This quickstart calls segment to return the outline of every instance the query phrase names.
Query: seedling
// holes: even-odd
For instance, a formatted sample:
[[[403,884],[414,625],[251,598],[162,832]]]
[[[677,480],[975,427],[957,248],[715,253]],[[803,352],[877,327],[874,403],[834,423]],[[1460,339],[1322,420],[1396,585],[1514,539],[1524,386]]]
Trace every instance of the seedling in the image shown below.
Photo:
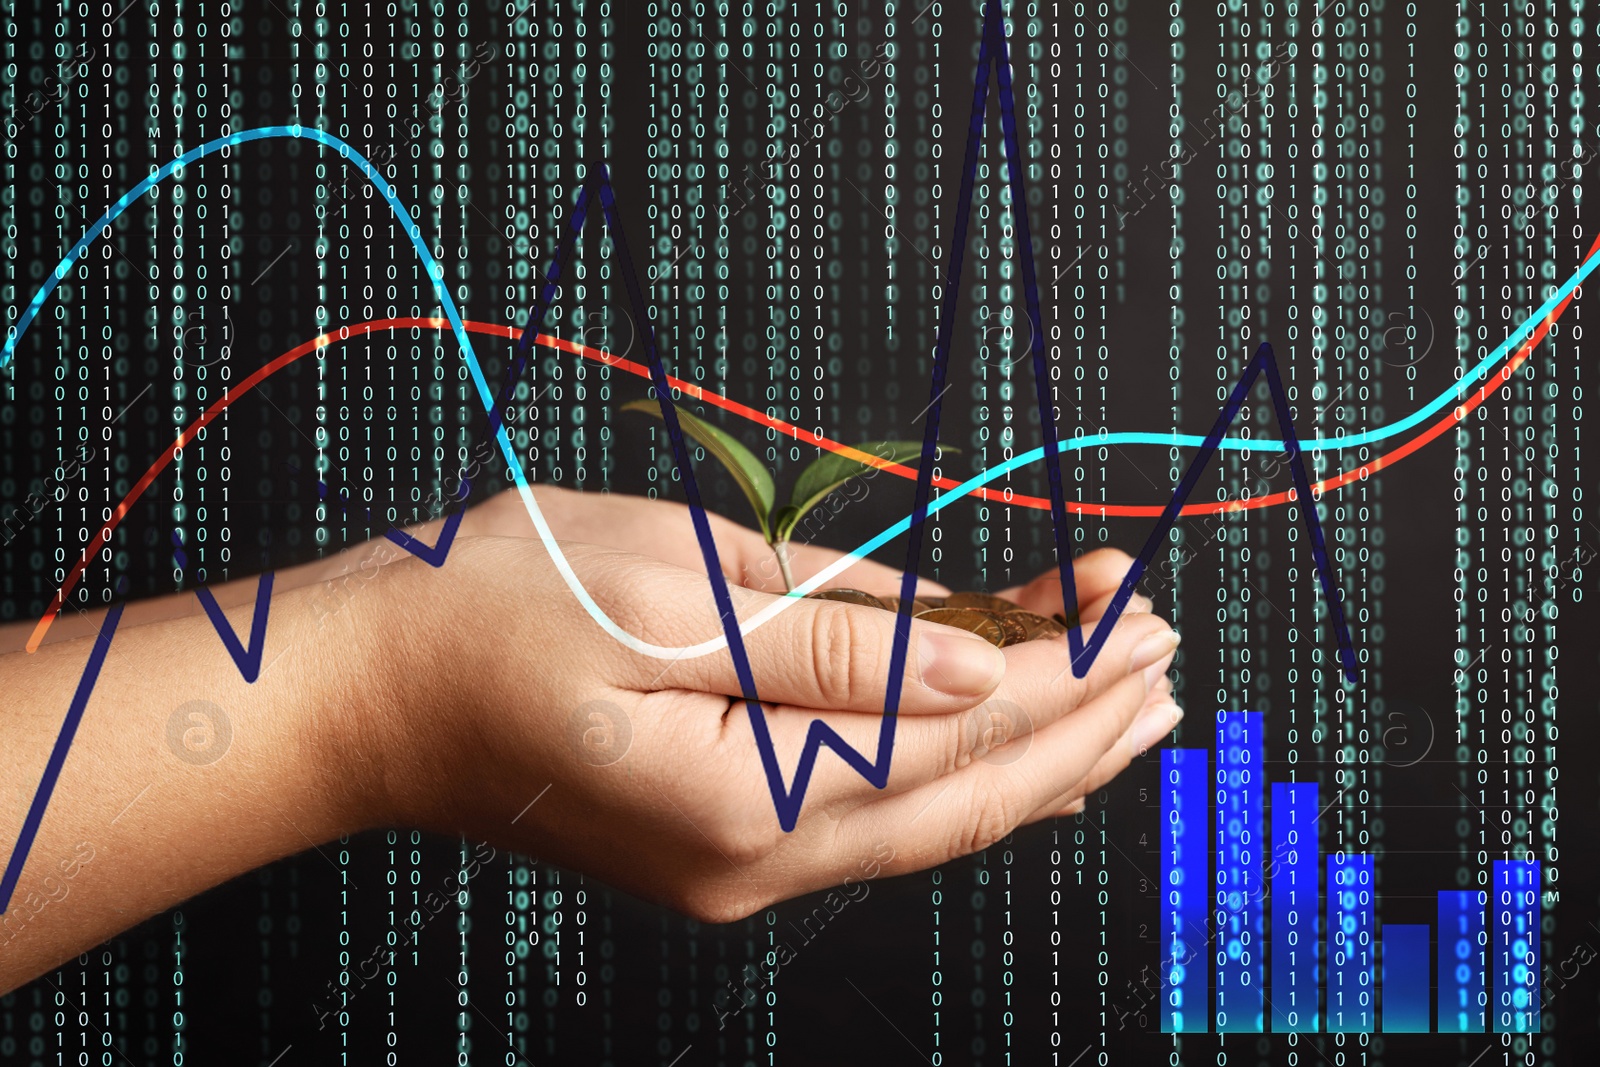
[[[786,505],[778,505],[775,482],[764,464],[733,436],[679,408],[676,412],[682,431],[705,448],[708,453],[722,463],[750,503],[761,532],[774,553],[787,590],[795,589],[787,550],[791,536],[806,514],[838,489],[859,476],[876,469],[873,465],[830,452],[803,468]],[[873,454],[888,462],[901,463],[921,457],[921,443],[912,441],[871,441],[852,446],[859,451]],[[621,405],[623,410],[641,411],[661,417],[658,402],[642,398]],[[957,451],[946,446],[939,446],[946,451]]]

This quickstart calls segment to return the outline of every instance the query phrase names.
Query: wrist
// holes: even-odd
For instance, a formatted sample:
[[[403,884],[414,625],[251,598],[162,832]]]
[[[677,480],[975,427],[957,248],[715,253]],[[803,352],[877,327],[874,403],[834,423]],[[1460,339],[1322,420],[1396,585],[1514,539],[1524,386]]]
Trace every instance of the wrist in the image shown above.
[[[337,610],[330,610],[324,581],[288,595],[305,599],[292,614],[309,622],[306,645],[315,651],[299,663],[304,693],[298,705],[312,783],[341,833],[352,833],[401,821],[402,786],[408,779],[416,749],[409,740],[424,703],[417,698],[421,680],[434,676],[427,663],[427,644],[414,631],[414,622],[402,608],[395,587],[412,584],[406,573],[415,560],[395,560],[364,576],[354,593],[341,592]]]
[[[469,750],[479,721],[472,698],[484,680],[471,659],[471,628],[481,628],[488,606],[457,595],[472,556],[472,538],[457,538],[443,572],[408,556],[384,565],[365,593],[319,635],[331,662],[327,670],[346,678],[345,697],[319,728],[320,746],[343,778],[338,797],[355,829],[402,825],[453,831],[452,813],[459,810],[457,755]]]

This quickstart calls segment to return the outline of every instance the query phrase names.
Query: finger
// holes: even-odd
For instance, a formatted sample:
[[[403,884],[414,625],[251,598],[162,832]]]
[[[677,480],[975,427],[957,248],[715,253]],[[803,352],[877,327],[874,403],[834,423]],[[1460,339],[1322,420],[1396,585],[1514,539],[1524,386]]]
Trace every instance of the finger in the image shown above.
[[[1079,607],[1115,592],[1134,563],[1133,558],[1118,549],[1104,548],[1084,553],[1073,560],[1073,581]],[[1026,584],[1004,591],[1000,594],[1019,603],[1027,609],[1047,616],[1059,612],[1070,615],[1063,607],[1060,574],[1050,569]]]
[[[1014,761],[1029,735],[1047,729],[1137,671],[1145,686],[1154,685],[1177,644],[1177,635],[1159,617],[1144,615],[1127,619],[1116,626],[1086,677],[1078,680],[1066,669],[1071,654],[1064,638],[1030,642],[1004,649],[1007,665],[1005,679],[989,698],[961,715],[910,717],[897,725],[895,757],[886,789],[895,792],[911,789],[962,770],[980,759],[999,766]],[[859,793],[863,790],[845,782],[849,793]]]
[[[1080,604],[1088,600],[1092,600],[1113,592],[1118,588],[1134,565],[1134,559],[1128,553],[1112,548],[1104,548],[1088,552],[1074,559],[1074,578]]]
[[[1081,604],[1079,619],[1080,623],[1094,622],[1104,618],[1117,592],[1110,591],[1090,601]],[[1154,606],[1151,599],[1136,593],[1131,595],[1122,613],[1131,615],[1152,612]]]
[[[1127,729],[1144,702],[1146,687],[1142,675],[1130,676],[1055,725],[1033,735],[1026,753],[1014,762],[999,766],[980,761],[949,778],[867,804],[846,815],[839,823],[836,839],[851,855],[869,841],[888,840],[917,870],[989,847],[1023,822],[1028,816],[1084,778]]]
[[[1173,727],[1185,714],[1172,698],[1169,676],[1163,675],[1147,696],[1145,704],[1118,744],[1139,756],[1155,743],[1143,743],[1159,726],[1157,720],[1163,715]],[[1114,764],[1115,750],[1103,757],[1085,780],[1047,804],[1026,821],[1031,822],[1056,815],[1068,815],[1084,809],[1084,798],[1126,768]]]
[[[1143,709],[1117,744],[1104,754],[1082,781],[1044,805],[1024,821],[1031,823],[1055,816],[1073,814],[1084,809],[1087,797],[1104,786],[1124,770],[1134,759],[1146,754],[1174,730],[1183,717],[1183,710],[1168,698],[1161,698]]]
[[[1164,672],[1160,677],[1156,685],[1151,688],[1150,696],[1146,703],[1171,702],[1171,685],[1170,674]]]
[[[897,614],[876,608],[823,600],[795,599],[762,626],[744,635],[743,642],[756,692],[764,701],[817,709],[877,713],[885,709],[891,683],[897,688],[899,710],[911,714],[947,714],[966,710],[992,692],[1004,676],[1007,660],[1000,650],[978,636],[956,628],[913,619],[899,677],[891,678]],[[724,652],[675,661],[651,672],[645,663],[635,667],[647,675],[638,682],[649,689],[680,688],[738,696],[745,690],[732,656]],[[693,601],[705,597],[703,589],[674,607],[657,600],[651,609],[665,613],[675,611],[685,615],[683,633],[699,633],[705,626],[705,610]],[[777,598],[740,589],[734,600],[740,619],[750,618]]]
[[[1133,564],[1133,557],[1117,549],[1096,549],[1072,560],[1072,583],[1078,598],[1077,609],[1084,622],[1099,618]],[[1060,613],[1072,618],[1072,612],[1062,608],[1061,591],[1061,575],[1053,571],[1046,571],[1032,581],[1003,591],[1000,595],[1044,616]],[[1149,611],[1151,602],[1135,593],[1130,609],[1142,602],[1143,611]],[[1090,607],[1097,603],[1102,606],[1091,615]]]
[[[1147,691],[1144,703],[1120,738],[1098,761],[1085,778],[1061,795],[1046,804],[1026,821],[1031,822],[1099,789],[1127,767],[1132,760],[1143,754],[1181,720],[1183,714],[1171,697],[1167,679],[1161,675],[1159,682]]]

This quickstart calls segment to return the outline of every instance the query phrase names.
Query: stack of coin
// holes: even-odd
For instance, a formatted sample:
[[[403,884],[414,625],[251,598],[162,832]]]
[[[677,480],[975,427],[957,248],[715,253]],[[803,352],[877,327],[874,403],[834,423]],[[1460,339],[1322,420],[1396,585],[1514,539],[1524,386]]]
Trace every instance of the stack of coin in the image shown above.
[[[1005,598],[978,592],[958,592],[947,597],[919,596],[912,602],[911,611],[915,618],[959,628],[977,634],[998,647],[1004,647],[1028,641],[1061,636],[1077,621],[1076,611],[1070,618],[1059,613],[1050,618],[1027,611]],[[899,597],[877,597],[859,590],[838,588],[812,592],[808,597],[880,608],[897,613],[902,603]]]
[[[927,599],[919,597],[912,601],[911,614],[914,616],[938,606]],[[882,607],[893,612],[898,612],[902,601],[898,596],[881,597]],[[937,600],[943,598],[931,598]]]

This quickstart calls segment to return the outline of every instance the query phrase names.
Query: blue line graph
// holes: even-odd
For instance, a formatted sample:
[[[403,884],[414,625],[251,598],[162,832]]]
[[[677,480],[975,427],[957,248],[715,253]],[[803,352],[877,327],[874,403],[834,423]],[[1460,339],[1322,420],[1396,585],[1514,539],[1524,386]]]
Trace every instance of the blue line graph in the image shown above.
[[[397,545],[436,569],[443,566],[465,513],[463,509],[455,512],[445,520],[434,545],[430,547],[404,530],[396,527],[386,531],[386,537]],[[470,480],[462,478],[457,496],[459,501],[464,501],[470,490]],[[498,403],[493,417],[498,420],[500,408]]]
[[[210,590],[203,586],[196,589],[196,595],[226,648],[247,683],[253,683],[260,674],[274,573],[269,571],[259,576],[257,596],[254,605],[249,647],[243,645]]]
[[[1118,433],[1058,440],[1048,392],[1039,296],[1031,252],[1022,256],[1044,446],[1013,458],[930,502],[931,474],[959,288],[992,62],[995,66],[1013,206],[1026,204],[1006,36],[998,5],[991,1],[985,11],[950,269],[945,281],[923,451],[911,514],[846,558],[850,563],[902,532],[910,533],[877,756],[869,761],[822,722],[813,720],[791,785],[784,785],[741,635],[795,600],[785,597],[742,626],[734,612],[668,387],[666,374],[627,247],[607,168],[597,164],[583,184],[570,221],[518,344],[518,354],[508,376],[507,393],[525,364],[538,324],[555,298],[564,260],[588,213],[591,192],[597,189],[604,216],[618,251],[630,301],[643,331],[652,379],[685,489],[725,636],[681,649],[644,643],[619,627],[591,598],[567,562],[539,510],[501,417],[502,399],[492,395],[452,297],[418,227],[391,186],[362,155],[334,135],[298,126],[261,127],[205,143],[158,169],[123,196],[73,246],[6,336],[0,368],[10,361],[21,338],[55,288],[95,238],[109,235],[111,223],[154,186],[211,152],[259,139],[304,137],[334,149],[360,167],[403,224],[439,298],[489,416],[490,425],[541,539],[574,595],[602,628],[630,649],[661,659],[703,654],[727,644],[736,667],[780,823],[786,831],[794,828],[820,748],[826,745],[878,789],[887,785],[910,628],[910,613],[924,520],[941,507],[1020,466],[1079,448],[1121,443],[1197,447],[1198,452],[1092,638],[1085,641],[1079,628],[1069,632],[1072,668],[1079,678],[1086,674],[1209,459],[1216,450],[1284,451],[1289,458],[1325,601],[1334,623],[1345,678],[1358,681],[1357,660],[1327,556],[1289,406],[1270,346],[1259,347],[1208,435]],[[5,909],[115,629],[119,606],[104,625],[0,886],[0,913]],[[1417,424],[1456,398],[1600,265],[1596,252],[1550,299],[1456,386],[1404,419],[1366,433],[1307,440],[1313,450],[1350,448],[1385,439]],[[1233,439],[1225,436],[1257,377],[1264,374],[1283,439]],[[1076,603],[1059,463],[1052,458],[1049,467],[1052,521],[1064,600]],[[208,602],[207,611],[248,681],[264,647],[266,598],[259,598],[248,651]],[[456,515],[433,548],[393,539],[434,566],[442,564],[454,538]],[[1031,249],[1025,210],[1013,210],[1023,249]]]

